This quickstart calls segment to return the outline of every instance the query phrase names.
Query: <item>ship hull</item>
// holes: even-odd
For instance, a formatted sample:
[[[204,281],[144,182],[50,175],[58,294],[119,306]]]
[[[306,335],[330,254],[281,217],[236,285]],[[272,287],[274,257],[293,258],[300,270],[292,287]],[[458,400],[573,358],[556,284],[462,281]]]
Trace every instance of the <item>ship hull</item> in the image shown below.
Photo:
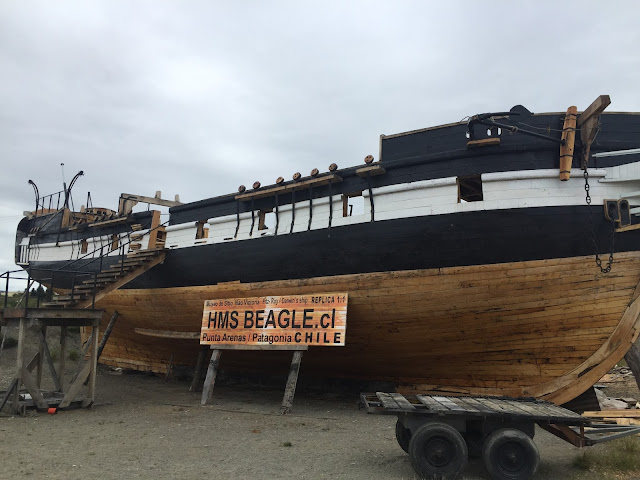
[[[97,306],[106,310],[102,329],[112,313],[117,310],[121,316],[100,361],[110,365],[159,372],[165,372],[169,363],[194,364],[199,346],[198,341],[155,338],[136,333],[135,328],[194,332],[199,329],[203,303],[206,299],[272,295],[311,294],[334,291],[349,291],[347,346],[340,348],[312,347],[304,357],[302,375],[393,381],[399,388],[461,393],[533,396],[564,403],[586,390],[624,355],[637,336],[639,328],[637,290],[640,279],[640,251],[617,253],[614,272],[604,275],[594,270],[592,256],[480,265],[328,276],[315,278],[247,283],[231,282],[214,285],[147,289],[121,289],[106,295]],[[286,371],[288,356],[281,352],[235,352],[225,352],[222,368],[229,371]]]

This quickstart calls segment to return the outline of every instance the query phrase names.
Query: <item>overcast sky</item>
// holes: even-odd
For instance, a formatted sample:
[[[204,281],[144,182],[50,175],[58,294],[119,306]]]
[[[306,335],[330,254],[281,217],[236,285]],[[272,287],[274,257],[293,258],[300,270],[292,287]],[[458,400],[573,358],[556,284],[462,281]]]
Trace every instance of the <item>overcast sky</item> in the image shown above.
[[[0,228],[0,272],[12,269],[15,229],[23,211],[33,209],[34,195],[27,179],[35,180],[42,195],[62,189],[62,161],[67,182],[79,170],[86,172],[74,189],[76,205],[83,202],[90,190],[94,205],[116,209],[120,192],[153,196],[160,189],[166,199],[178,194],[186,202],[233,192],[241,184],[272,184],[280,174],[288,180],[296,170],[306,175],[314,166],[325,172],[332,161],[343,167],[359,164],[367,154],[377,155],[379,135],[453,122],[475,113],[504,110],[521,103],[534,112],[563,111],[572,104],[584,109],[600,94],[611,94],[611,111],[640,111],[640,31],[637,22],[640,6],[637,2],[483,1],[358,2],[258,1],[50,1],[0,0]]]

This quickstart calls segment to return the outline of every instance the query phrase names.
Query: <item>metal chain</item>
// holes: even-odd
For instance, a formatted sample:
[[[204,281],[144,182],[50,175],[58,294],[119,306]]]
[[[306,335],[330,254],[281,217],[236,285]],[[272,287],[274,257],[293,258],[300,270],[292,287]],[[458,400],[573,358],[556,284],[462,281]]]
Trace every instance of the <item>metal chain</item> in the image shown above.
[[[591,209],[589,207],[588,211],[590,224],[591,226],[592,239],[595,249],[595,260],[596,264],[602,273],[610,273],[614,259],[613,256],[614,252],[615,232],[615,221],[611,220],[610,248],[610,252],[606,267],[602,267],[602,261],[599,255],[599,247],[595,230]],[[583,174],[585,181],[585,185],[584,187],[586,195],[585,199],[588,206],[592,205],[591,204],[589,177],[587,166],[586,164],[585,166]]]

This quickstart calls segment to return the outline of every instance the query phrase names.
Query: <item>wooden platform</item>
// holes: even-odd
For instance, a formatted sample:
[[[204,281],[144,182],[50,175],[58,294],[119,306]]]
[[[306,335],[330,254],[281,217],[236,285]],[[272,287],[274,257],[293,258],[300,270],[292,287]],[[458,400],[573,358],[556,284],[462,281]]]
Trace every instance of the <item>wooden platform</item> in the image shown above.
[[[498,397],[463,397],[428,395],[404,395],[396,393],[389,393],[378,392],[361,394],[361,399],[368,413],[395,415],[406,413],[437,417],[449,416],[476,417],[486,419],[497,418],[515,422],[540,422],[579,426],[589,424],[591,420],[569,410],[549,402],[533,399]]]
[[[103,314],[103,310],[81,310],[44,308],[16,309],[8,309],[0,310],[0,326],[4,327],[14,325],[18,327],[18,339],[15,374],[8,390],[0,392],[0,411],[8,404],[12,414],[22,414],[27,407],[35,407],[41,410],[47,410],[52,407],[59,408],[66,408],[72,405],[79,405],[87,407],[93,404],[95,396],[98,350],[98,327]],[[67,327],[91,327],[91,339],[82,355],[89,353],[89,357],[81,365],[80,369],[65,388],[64,374],[65,370]],[[46,340],[47,329],[52,326],[61,326],[61,349],[58,369],[54,363]],[[39,328],[38,351],[30,360],[25,357],[26,330],[29,326]],[[49,372],[55,387],[55,392],[41,390],[45,364]],[[79,394],[86,381],[88,390],[85,396]]]

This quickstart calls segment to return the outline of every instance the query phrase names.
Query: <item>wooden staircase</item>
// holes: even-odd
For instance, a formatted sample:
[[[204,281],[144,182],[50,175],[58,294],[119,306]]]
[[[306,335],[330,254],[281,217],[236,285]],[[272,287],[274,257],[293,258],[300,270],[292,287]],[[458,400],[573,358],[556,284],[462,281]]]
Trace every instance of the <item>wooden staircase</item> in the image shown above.
[[[44,307],[53,308],[67,308],[82,309],[90,307],[93,303],[94,283],[95,281],[95,302],[111,292],[121,287],[158,264],[163,262],[165,258],[165,249],[160,249],[136,251],[128,254],[124,259],[98,273],[97,279],[92,278],[84,281],[74,288],[73,294],[54,296],[51,301],[43,304]]]

